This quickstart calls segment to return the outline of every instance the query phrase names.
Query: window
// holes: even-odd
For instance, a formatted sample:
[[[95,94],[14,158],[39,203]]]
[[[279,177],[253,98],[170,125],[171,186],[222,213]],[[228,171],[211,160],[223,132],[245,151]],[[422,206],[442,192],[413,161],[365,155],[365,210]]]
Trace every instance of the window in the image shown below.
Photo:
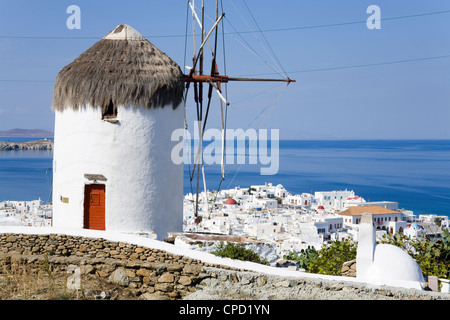
[[[112,101],[111,99],[107,107],[103,110],[102,119],[113,119],[117,117],[117,109],[114,105]]]

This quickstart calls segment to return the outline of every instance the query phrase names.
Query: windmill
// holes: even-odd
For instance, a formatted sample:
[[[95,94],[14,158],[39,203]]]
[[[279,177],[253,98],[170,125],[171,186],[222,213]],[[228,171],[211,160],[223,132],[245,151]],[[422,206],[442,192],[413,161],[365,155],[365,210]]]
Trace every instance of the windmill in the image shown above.
[[[185,67],[190,71],[184,75],[185,87],[184,103],[185,113],[185,128],[187,131],[186,110],[187,97],[192,84],[197,117],[197,126],[199,141],[194,163],[192,170],[189,174],[192,182],[196,171],[197,173],[196,180],[195,217],[198,217],[199,197],[199,190],[200,174],[202,174],[205,196],[207,191],[203,159],[202,142],[211,105],[211,100],[214,90],[219,97],[222,123],[221,181],[225,180],[224,167],[225,133],[224,108],[224,104],[228,107],[229,103],[222,93],[222,85],[232,81],[273,81],[290,83],[295,81],[288,77],[277,79],[232,77],[220,74],[217,62],[218,29],[225,15],[224,11],[219,14],[219,0],[216,0],[215,20],[212,26],[208,31],[205,27],[205,7],[204,0],[202,0],[200,18],[196,11],[195,4],[195,0],[189,0],[187,4],[192,14],[192,22],[194,46],[194,55],[192,59],[193,65]],[[205,45],[209,46],[211,53],[211,57],[208,65],[204,52]],[[200,45],[196,50],[196,23],[200,29]],[[206,206],[208,204],[207,198],[205,199]],[[206,92],[206,100],[203,99]],[[212,36],[213,40],[209,41]]]

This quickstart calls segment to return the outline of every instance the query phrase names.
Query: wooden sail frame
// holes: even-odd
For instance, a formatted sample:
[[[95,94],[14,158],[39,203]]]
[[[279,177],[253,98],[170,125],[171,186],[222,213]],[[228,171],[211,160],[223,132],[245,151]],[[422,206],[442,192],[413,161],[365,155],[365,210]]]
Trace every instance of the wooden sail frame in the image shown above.
[[[230,77],[227,75],[219,75],[216,58],[218,31],[218,26],[226,14],[222,12],[219,16],[219,0],[216,0],[216,12],[215,21],[208,33],[205,32],[204,25],[204,15],[205,11],[204,0],[202,0],[201,20],[195,10],[195,0],[189,0],[188,4],[192,12],[193,26],[194,48],[193,66],[188,68],[191,70],[185,75],[183,80],[186,84],[186,88],[184,102],[186,111],[186,105],[187,95],[191,84],[193,84],[194,94],[194,98],[197,108],[197,117],[199,136],[199,146],[195,158],[193,170],[189,173],[191,182],[194,176],[195,170],[197,170],[197,181],[195,203],[195,217],[198,217],[199,195],[199,187],[200,169],[202,172],[206,207],[209,212],[208,205],[206,182],[203,160],[203,151],[202,142],[211,103],[212,91],[215,90],[220,99],[222,122],[222,142],[221,179],[225,180],[224,169],[224,148],[225,141],[224,136],[223,103],[230,104],[222,94],[221,89],[221,84],[233,81],[252,81],[285,82],[289,84],[297,81],[287,77],[283,79],[251,78]],[[211,70],[208,74],[204,74],[204,61],[203,53],[206,42],[210,47],[212,55],[211,64]],[[195,22],[197,22],[201,30],[201,44],[197,52],[195,46]],[[208,84],[207,106],[204,120],[203,117],[203,84]],[[214,40],[214,49],[209,42],[209,39],[213,33],[215,33]],[[187,124],[185,118],[186,130]]]

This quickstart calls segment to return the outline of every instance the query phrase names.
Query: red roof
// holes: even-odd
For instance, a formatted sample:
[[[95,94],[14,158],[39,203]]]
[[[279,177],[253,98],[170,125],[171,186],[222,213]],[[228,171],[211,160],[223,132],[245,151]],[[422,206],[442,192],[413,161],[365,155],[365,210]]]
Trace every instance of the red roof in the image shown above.
[[[320,209],[325,209],[324,206],[317,206],[319,207],[316,209],[322,210]]]
[[[238,203],[232,198],[227,199],[224,203],[224,204],[231,205],[235,205]]]

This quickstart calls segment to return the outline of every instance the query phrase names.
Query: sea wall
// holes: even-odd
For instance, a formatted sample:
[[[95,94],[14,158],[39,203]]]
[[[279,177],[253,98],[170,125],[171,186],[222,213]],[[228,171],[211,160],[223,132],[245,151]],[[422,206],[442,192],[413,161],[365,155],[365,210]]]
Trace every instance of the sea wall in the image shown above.
[[[441,299],[450,300],[450,294],[409,289],[370,286],[349,281],[335,281],[318,278],[289,277],[248,271],[219,264],[208,263],[182,255],[177,255],[164,250],[151,248],[126,242],[106,240],[102,238],[94,238],[61,234],[26,234],[0,233],[0,265],[10,268],[15,263],[26,265],[35,270],[47,266],[54,275],[64,275],[70,288],[87,292],[102,292],[96,297],[112,299],[221,299],[309,299],[332,300],[336,299],[405,300],[411,299],[436,300]],[[70,281],[78,271],[79,281],[78,285]]]

